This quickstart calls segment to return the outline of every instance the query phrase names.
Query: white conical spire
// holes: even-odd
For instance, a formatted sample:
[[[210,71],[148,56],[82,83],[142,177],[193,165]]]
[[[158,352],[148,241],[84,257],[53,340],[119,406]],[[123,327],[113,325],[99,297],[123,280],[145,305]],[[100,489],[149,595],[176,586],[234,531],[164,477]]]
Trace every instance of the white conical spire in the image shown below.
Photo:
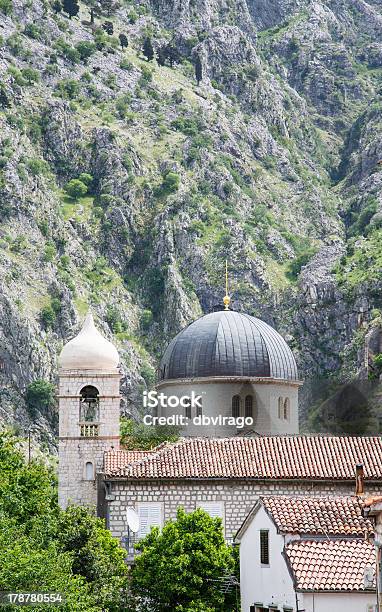
[[[110,370],[114,370],[118,367],[119,361],[119,355],[115,346],[110,342],[96,329],[91,311],[89,309],[82,328],[78,335],[76,336],[65,345],[59,357],[59,365],[61,369],[70,370],[96,370],[101,371]]]

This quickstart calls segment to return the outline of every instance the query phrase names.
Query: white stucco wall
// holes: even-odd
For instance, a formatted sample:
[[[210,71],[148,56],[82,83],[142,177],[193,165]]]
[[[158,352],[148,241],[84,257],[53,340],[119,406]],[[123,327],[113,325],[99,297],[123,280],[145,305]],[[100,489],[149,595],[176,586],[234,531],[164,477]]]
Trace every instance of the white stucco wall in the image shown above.
[[[309,612],[370,612],[375,609],[376,601],[376,595],[372,593],[364,593],[353,592],[349,593],[334,593],[298,594],[299,604],[299,609]],[[374,605],[374,609],[369,607]]]
[[[249,612],[250,606],[257,602],[263,603],[265,607],[271,604],[278,605],[281,611],[283,606],[289,606],[296,610],[296,603],[293,583],[282,554],[284,546],[284,537],[277,533],[277,529],[262,506],[260,507],[242,538],[240,544],[240,573],[241,595],[241,612]],[[260,533],[262,529],[269,530],[269,566],[261,566],[260,561]],[[333,612],[330,608],[325,612]]]
[[[278,434],[295,434],[299,432],[298,419],[298,392],[299,384],[294,382],[269,379],[248,379],[236,377],[222,379],[212,378],[172,381],[164,381],[156,386],[158,393],[162,392],[168,396],[190,396],[192,391],[197,395],[202,395],[203,415],[214,416],[220,415],[228,417],[232,417],[232,397],[238,394],[241,398],[241,416],[244,416],[245,395],[252,395],[254,400],[254,424],[250,428],[263,435]],[[182,435],[189,436],[229,437],[244,432],[231,426],[194,426],[191,421],[182,431]],[[278,397],[289,398],[290,404],[289,419],[279,419]],[[166,407],[158,411],[158,415],[165,416],[176,414],[185,415],[185,408],[172,408]],[[195,408],[192,412],[192,419],[195,415]]]

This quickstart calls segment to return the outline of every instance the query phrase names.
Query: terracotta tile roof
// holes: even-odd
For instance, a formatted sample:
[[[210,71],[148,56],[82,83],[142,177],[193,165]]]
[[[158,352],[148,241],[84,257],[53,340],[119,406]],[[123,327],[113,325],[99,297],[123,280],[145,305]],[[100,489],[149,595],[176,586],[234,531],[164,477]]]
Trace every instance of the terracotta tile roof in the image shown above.
[[[184,438],[175,443],[170,443],[150,453],[139,461],[132,462],[128,451],[109,451],[105,453],[104,470],[108,476],[143,479],[170,478],[246,478],[269,479],[350,480],[355,479],[355,466],[359,463],[363,463],[366,480],[382,480],[382,437],[356,437],[302,436],[269,436],[250,438],[239,437],[224,439],[194,438]]]
[[[296,589],[300,591],[375,591],[375,546],[364,540],[347,540],[298,540],[288,544],[285,548],[285,553],[295,581]]]
[[[285,533],[307,535],[332,535],[355,536],[373,535],[374,531],[372,522],[362,516],[362,509],[363,505],[360,499],[356,497],[331,498],[327,497],[315,497],[263,496],[261,500],[267,512],[273,519],[279,531]]]

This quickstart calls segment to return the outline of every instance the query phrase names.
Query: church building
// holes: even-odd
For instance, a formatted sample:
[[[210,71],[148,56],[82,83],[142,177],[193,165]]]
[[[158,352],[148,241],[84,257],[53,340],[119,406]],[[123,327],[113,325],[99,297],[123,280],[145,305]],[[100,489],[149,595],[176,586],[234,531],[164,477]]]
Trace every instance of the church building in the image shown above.
[[[95,327],[92,315],[88,314],[81,332],[64,347],[59,359],[59,498],[62,508],[71,503],[91,506],[104,518],[113,535],[124,541],[127,533],[126,509],[134,509],[139,517],[138,538],[143,537],[153,525],[161,526],[176,515],[177,508],[181,506],[190,512],[201,506],[213,516],[221,516],[226,540],[231,541],[260,495],[307,495],[311,496],[351,495],[354,490],[356,464],[363,464],[367,493],[378,494],[382,488],[382,437],[361,437],[310,435],[298,435],[298,374],[293,354],[281,336],[267,324],[252,316],[228,310],[205,315],[181,331],[170,343],[161,360],[157,390],[180,397],[193,390],[202,396],[201,413],[208,416],[253,416],[253,425],[248,432],[238,431],[236,427],[185,427],[178,442],[163,444],[151,451],[126,451],[119,445],[120,383],[119,357],[117,350]],[[171,415],[173,410],[165,408],[160,414]],[[189,405],[181,408],[190,418]],[[130,538],[128,553],[133,555]]]

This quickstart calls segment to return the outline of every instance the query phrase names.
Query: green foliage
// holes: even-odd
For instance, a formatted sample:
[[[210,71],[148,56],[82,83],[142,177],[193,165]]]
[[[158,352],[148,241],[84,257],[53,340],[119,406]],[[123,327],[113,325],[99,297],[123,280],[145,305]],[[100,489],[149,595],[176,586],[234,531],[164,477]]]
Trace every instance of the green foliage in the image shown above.
[[[88,41],[80,41],[80,42],[76,44],[75,48],[77,51],[81,60],[86,62],[86,60],[94,54],[96,50],[96,46],[95,43]]]
[[[367,200],[366,204],[359,213],[357,212],[351,212],[351,223],[348,232],[349,236],[353,236],[366,235],[369,230],[371,229],[370,222],[372,218],[378,210],[378,204],[377,200],[374,196],[370,196]]]
[[[317,251],[316,247],[308,247],[305,251],[301,253],[294,259],[288,264],[288,269],[285,275],[291,280],[296,280],[303,266],[304,266],[310,261]]]
[[[48,174],[49,168],[49,167],[46,161],[39,158],[30,158],[25,161],[25,165],[26,167],[33,176],[44,175]]]
[[[226,605],[226,596],[215,585],[223,576],[232,574],[234,567],[234,559],[231,549],[225,542],[222,531],[221,518],[212,518],[204,511],[199,509],[189,514],[180,508],[177,513],[177,519],[166,523],[161,533],[156,527],[142,540],[138,543],[137,548],[141,553],[136,560],[131,572],[132,578],[132,592],[139,599],[143,611],[154,612],[197,610],[232,611],[231,605]]]
[[[151,39],[150,37],[146,37],[143,43],[142,54],[146,57],[147,61],[152,61],[154,57],[154,51]]]
[[[155,371],[153,367],[149,364],[145,362],[141,365],[140,373],[142,377],[145,381],[146,385],[148,388],[152,388],[155,382]]]
[[[64,98],[69,99],[75,99],[79,95],[80,91],[80,83],[73,79],[64,79],[57,84],[57,90],[58,94]]]
[[[57,52],[60,56],[68,60],[73,63],[78,63],[81,58],[80,51],[76,48],[66,42],[63,38],[59,38],[54,44],[53,47]]]
[[[65,190],[69,196],[75,200],[86,195],[88,191],[88,187],[82,180],[76,179],[72,179],[65,185]]]
[[[176,442],[179,438],[179,428],[172,426],[149,426],[142,423],[137,423],[130,419],[122,418],[120,431],[121,435],[121,443],[123,447],[129,450],[149,450],[165,442]]]
[[[56,255],[56,247],[54,243],[52,242],[48,242],[45,247],[44,252],[43,260],[46,262],[52,262],[54,259]]]
[[[157,189],[155,194],[157,197],[166,196],[176,192],[179,188],[180,182],[180,176],[176,173],[172,171],[168,171],[163,177],[162,183],[158,189]]]
[[[0,0],[0,12],[1,12],[6,15],[10,15],[12,13],[13,9],[13,4],[12,0]]]
[[[141,327],[144,331],[148,330],[152,323],[153,319],[153,314],[151,310],[149,309],[144,309],[141,315],[140,319],[140,323]]]
[[[24,29],[24,34],[29,37],[33,39],[37,40],[41,39],[41,28],[35,24],[33,23],[27,23]]]
[[[53,471],[35,460],[28,464],[17,447],[18,441],[9,434],[0,431],[0,585],[2,589],[14,592],[32,591],[59,592],[64,594],[66,601],[59,609],[63,612],[100,612],[106,609],[115,612],[125,609],[127,585],[127,569],[124,562],[125,552],[104,526],[103,521],[92,516],[87,509],[71,507],[64,511],[58,509],[57,500],[56,481]],[[32,607],[37,612],[43,612],[48,606]]]
[[[46,328],[54,327],[53,326],[56,320],[56,314],[51,304],[48,304],[41,309],[41,313],[40,314],[41,320],[45,327]]]
[[[127,331],[127,324],[123,321],[119,312],[117,308],[112,305],[107,306],[106,318],[105,316],[106,321],[113,332],[114,333],[123,333]]]
[[[189,136],[195,136],[199,135],[202,130],[205,129],[205,125],[203,121],[200,117],[194,116],[190,116],[186,117],[178,117],[176,120],[172,121],[171,126],[175,129],[180,131]]]
[[[79,12],[79,5],[77,0],[62,0],[62,4],[64,12],[66,12],[69,16],[70,19],[72,16],[76,16]]]
[[[53,384],[43,379],[37,379],[28,385],[26,392],[26,401],[30,415],[35,415],[39,412],[46,414],[55,404],[55,388]]]
[[[88,173],[81,173],[78,178],[83,184],[85,184],[88,189],[89,192],[91,192],[93,184],[94,179],[92,175]]]

